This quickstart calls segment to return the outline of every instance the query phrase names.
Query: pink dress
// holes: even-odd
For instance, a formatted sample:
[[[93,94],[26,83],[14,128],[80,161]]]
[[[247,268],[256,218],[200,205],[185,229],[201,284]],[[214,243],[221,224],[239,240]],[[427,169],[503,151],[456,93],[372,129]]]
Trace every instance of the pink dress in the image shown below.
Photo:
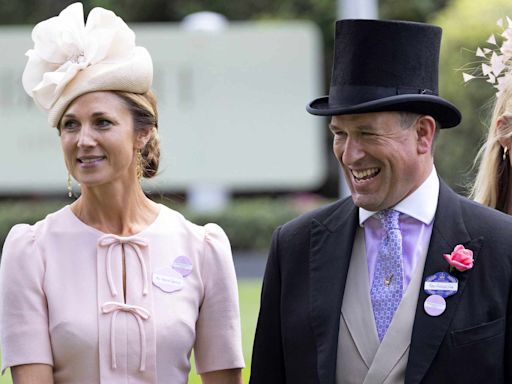
[[[21,224],[12,228],[4,245],[0,271],[0,324],[2,356],[2,371],[17,364],[44,363],[53,366],[55,383],[168,383],[173,384],[186,383],[190,368],[189,357],[193,348],[198,373],[224,369],[243,367],[237,286],[229,242],[221,228],[214,224],[199,226],[192,224],[180,214],[162,205],[155,221],[137,235],[126,237],[105,234],[81,222],[67,206],[32,226]],[[122,267],[123,251],[125,256],[126,292],[123,292]]]

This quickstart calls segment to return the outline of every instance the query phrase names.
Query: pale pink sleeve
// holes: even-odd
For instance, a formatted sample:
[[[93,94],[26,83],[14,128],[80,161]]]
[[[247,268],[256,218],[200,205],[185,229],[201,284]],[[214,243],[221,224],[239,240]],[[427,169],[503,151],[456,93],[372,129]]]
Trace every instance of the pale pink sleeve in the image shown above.
[[[34,233],[31,227],[25,224],[20,224],[11,229],[4,244],[0,266],[0,323],[2,366],[2,374],[7,367],[23,364],[38,363],[53,365],[53,361],[49,333],[47,303],[43,288],[44,265],[34,237]]]
[[[205,250],[201,263],[201,272],[204,288],[204,296],[196,326],[196,340],[194,350],[197,372],[201,373],[232,368],[241,368],[245,367],[241,345],[241,333],[237,283],[229,241],[223,230],[215,224],[206,224]]]

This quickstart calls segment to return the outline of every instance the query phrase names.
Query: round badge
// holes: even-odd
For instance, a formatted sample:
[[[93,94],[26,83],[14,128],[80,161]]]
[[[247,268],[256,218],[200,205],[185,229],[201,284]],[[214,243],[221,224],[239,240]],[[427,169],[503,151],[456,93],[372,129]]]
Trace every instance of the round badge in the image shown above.
[[[431,316],[438,316],[442,314],[445,310],[446,308],[446,302],[444,298],[442,296],[438,295],[431,295],[425,300],[424,304],[424,308],[426,313]]]
[[[178,272],[184,277],[185,277],[190,274],[193,268],[191,260],[188,257],[184,256],[178,256],[174,261],[172,265],[172,268]]]

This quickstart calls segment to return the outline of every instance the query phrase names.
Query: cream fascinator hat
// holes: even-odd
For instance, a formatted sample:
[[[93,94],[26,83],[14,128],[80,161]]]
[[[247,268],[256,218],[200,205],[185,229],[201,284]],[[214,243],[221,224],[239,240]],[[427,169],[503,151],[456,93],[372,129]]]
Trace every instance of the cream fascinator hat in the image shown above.
[[[89,92],[111,90],[144,93],[149,90],[152,82],[153,70],[151,57],[145,48],[135,46],[135,34],[122,19],[110,11],[99,7],[92,9],[85,24],[82,3],[74,3],[66,8],[57,16],[41,22],[35,26],[32,32],[34,48],[27,51],[28,60],[22,78],[23,87],[39,107],[48,112],[48,121],[52,127],[56,127],[67,107],[76,97]]]

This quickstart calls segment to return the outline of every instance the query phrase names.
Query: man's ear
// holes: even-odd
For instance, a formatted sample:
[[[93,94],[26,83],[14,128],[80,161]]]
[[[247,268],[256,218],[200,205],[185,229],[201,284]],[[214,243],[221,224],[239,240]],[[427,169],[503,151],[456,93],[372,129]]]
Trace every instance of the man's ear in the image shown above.
[[[419,154],[432,153],[432,148],[436,130],[436,123],[433,117],[427,115],[423,115],[418,118],[416,123],[417,143],[417,150]]]
[[[136,139],[135,143],[136,149],[143,149],[149,140],[152,132],[152,128],[146,128],[136,129]]]

